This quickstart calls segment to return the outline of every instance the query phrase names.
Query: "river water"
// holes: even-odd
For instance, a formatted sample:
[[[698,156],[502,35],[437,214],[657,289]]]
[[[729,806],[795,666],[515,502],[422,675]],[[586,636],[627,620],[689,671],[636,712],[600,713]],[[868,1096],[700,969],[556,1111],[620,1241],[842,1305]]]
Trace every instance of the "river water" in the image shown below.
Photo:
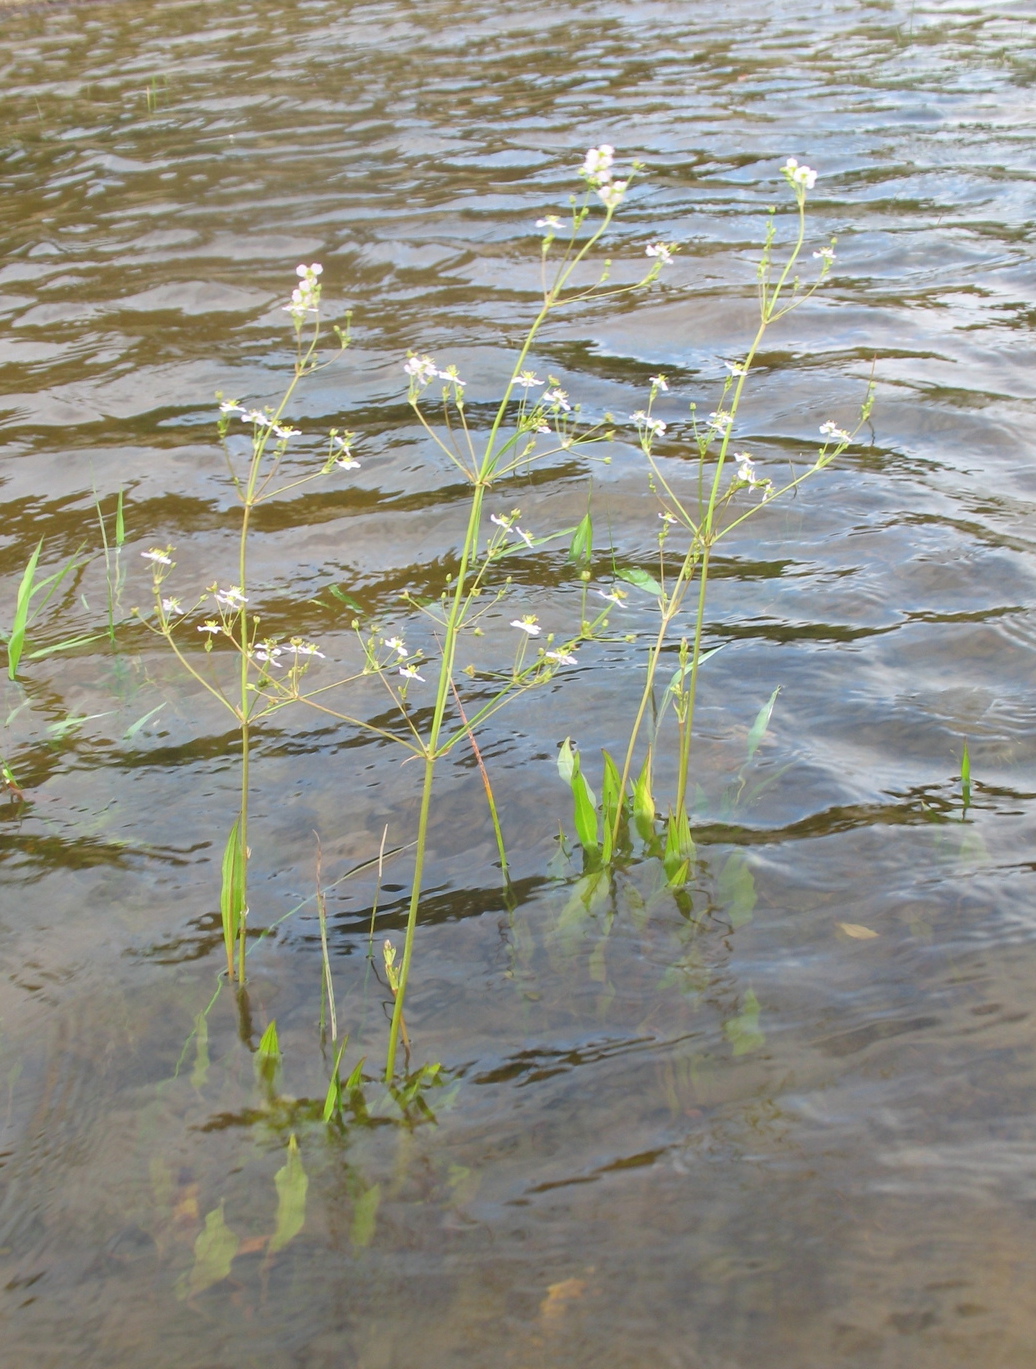
[[[128,3],[4,10],[0,316],[3,623],[37,539],[47,568],[99,547],[98,515],[126,493],[117,637],[26,662],[6,691],[4,755],[23,791],[3,803],[0,929],[0,1331],[6,1365],[203,1369],[678,1366],[682,1369],[1023,1369],[1036,1357],[1036,1131],[1032,985],[1036,976],[1034,267],[1036,18],[1028,4],[576,1],[560,6],[482,1]],[[647,164],[609,239],[617,279],[628,279],[656,237],[682,246],[658,287],[610,308],[583,305],[548,325],[529,362],[596,413],[642,408],[649,375],[667,373],[665,460],[682,469],[691,400],[707,412],[754,329],[754,262],[772,202],[782,242],[792,227],[778,166],[791,154],[820,169],[809,217],[815,247],[839,237],[830,283],[770,334],[738,434],[768,471],[802,459],[826,419],[850,426],[873,376],[875,414],[837,466],[749,524],[721,557],[712,601],[695,766],[700,869],[692,899],[669,896],[652,861],[631,868],[607,898],[580,905],[579,864],[556,840],[571,815],[554,756],[570,733],[588,758],[619,745],[637,696],[651,601],[632,591],[604,643],[488,725],[481,742],[503,815],[516,894],[507,905],[477,769],[460,750],[441,775],[408,1015],[416,1059],[445,1066],[422,1125],[321,1125],[331,1054],[322,1045],[314,832],[320,835],[339,1016],[372,1079],[384,1051],[387,993],[367,958],[368,928],[399,938],[411,870],[408,853],[334,883],[413,835],[419,768],[332,719],[287,712],[258,735],[254,774],[252,926],[275,929],[251,947],[247,1004],[219,985],[219,858],[236,802],[236,734],[127,610],[149,602],[148,547],[176,545],[176,593],[234,580],[236,509],[214,434],[214,392],[274,404],[292,360],[286,299],[298,262],[321,261],[328,314],[353,310],[353,348],[302,388],[290,418],[310,434],[336,423],[361,433],[361,468],[273,502],[256,523],[253,585],[267,623],[347,658],[354,616],[409,630],[399,591],[437,595],[455,559],[466,491],[407,411],[402,361],[410,347],[458,364],[481,425],[537,304],[539,216],[564,210],[585,148],[604,141]],[[597,586],[609,589],[612,559],[649,563],[658,512],[629,428],[597,466],[563,454],[493,499],[540,534],[578,521],[593,477]],[[514,558],[514,591],[486,637],[505,642],[511,613],[570,621],[579,579],[560,549]],[[105,566],[96,556],[44,610],[29,645],[105,630]],[[308,1179],[304,1226],[280,1251],[269,1248],[291,1133]],[[276,1081],[258,1079],[253,1051],[272,1018],[284,1053]],[[234,1257],[225,1279],[202,1256],[205,1219]],[[748,729],[779,684],[767,737],[746,768]],[[740,773],[760,794],[731,812],[731,781]],[[959,777],[967,738],[974,784],[965,808]]]

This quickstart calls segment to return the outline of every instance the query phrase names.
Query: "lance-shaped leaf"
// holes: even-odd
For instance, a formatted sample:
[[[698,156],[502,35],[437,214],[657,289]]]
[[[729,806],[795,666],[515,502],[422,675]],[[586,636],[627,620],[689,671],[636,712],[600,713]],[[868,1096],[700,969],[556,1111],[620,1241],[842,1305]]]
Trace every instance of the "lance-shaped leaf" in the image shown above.
[[[305,1222],[307,1193],[309,1180],[302,1163],[296,1136],[291,1134],[285,1165],[275,1174],[275,1184],[278,1196],[278,1207],[275,1231],[268,1248],[271,1254],[276,1253],[289,1243],[302,1229]]]

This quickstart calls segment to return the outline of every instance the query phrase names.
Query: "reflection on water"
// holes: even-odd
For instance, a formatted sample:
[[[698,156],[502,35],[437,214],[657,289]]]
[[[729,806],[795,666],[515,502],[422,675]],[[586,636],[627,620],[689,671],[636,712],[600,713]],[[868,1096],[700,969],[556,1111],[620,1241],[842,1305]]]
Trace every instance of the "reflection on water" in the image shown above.
[[[674,897],[651,861],[592,885],[553,840],[567,810],[553,755],[564,735],[611,748],[637,685],[625,648],[589,653],[558,688],[515,705],[483,739],[515,861],[516,907],[504,900],[473,762],[459,756],[436,802],[431,876],[408,1015],[421,1058],[443,1060],[447,1079],[427,1095],[438,1121],[388,1128],[350,1109],[338,1131],[319,1123],[332,1059],[320,1050],[314,830],[329,883],[410,835],[416,780],[384,747],[313,719],[277,720],[257,740],[255,926],[277,928],[255,945],[246,1005],[224,989],[205,1018],[222,950],[214,887],[235,784],[234,736],[139,633],[36,661],[6,693],[4,755],[29,800],[5,799],[0,926],[0,1279],[7,1359],[14,1365],[644,1366],[918,1369],[1032,1364],[1035,1181],[1032,1060],[1034,716],[1032,18],[1027,6],[610,3],[539,9],[493,0],[422,4],[133,3],[5,12],[0,368],[6,621],[23,566],[41,535],[50,566],[98,542],[96,511],[127,495],[126,608],[147,598],[138,551],[173,542],[184,586],[230,574],[236,515],[211,432],[215,389],[264,404],[280,391],[290,338],[280,306],[297,261],[320,259],[332,310],[354,309],[355,349],[303,391],[293,417],[314,432],[336,422],[364,434],[364,469],[324,492],[280,500],[259,518],[254,565],[268,627],[347,649],[354,609],[325,592],[332,583],[389,624],[402,587],[438,591],[462,522],[463,491],[407,416],[400,364],[410,346],[458,362],[479,423],[536,304],[538,217],[564,205],[582,150],[605,139],[649,167],[616,226],[615,271],[624,273],[658,237],[684,246],[663,287],[617,311],[568,314],[545,334],[532,362],[594,410],[640,408],[649,374],[671,377],[660,416],[685,436],[688,400],[708,405],[753,322],[753,258],[780,161],[792,153],[821,168],[813,221],[817,239],[840,238],[832,285],[772,336],[743,416],[761,465],[795,459],[825,419],[850,420],[873,373],[879,387],[869,444],[724,548],[708,629],[723,650],[705,678],[697,779],[701,869],[687,896]],[[367,869],[329,890],[333,961],[351,1067],[383,1049],[386,995],[365,957],[377,877]],[[599,520],[624,558],[648,555],[654,510],[635,451],[619,443],[594,476]],[[585,470],[559,462],[506,496],[537,529],[571,525],[585,510]],[[561,553],[514,558],[515,582],[543,621],[569,613],[576,590]],[[104,632],[104,573],[94,561],[75,580],[53,631]],[[751,773],[761,792],[750,808],[728,802],[755,713],[779,683],[780,701]],[[405,919],[406,854],[388,861],[377,894],[379,935]],[[287,1149],[294,1133],[307,1180],[304,1227],[280,1248],[301,1183]],[[254,1051],[273,1018],[283,1052],[273,1079],[257,1072]],[[958,778],[964,737],[974,761],[972,807],[963,811]],[[635,606],[621,610],[623,632],[647,626]]]

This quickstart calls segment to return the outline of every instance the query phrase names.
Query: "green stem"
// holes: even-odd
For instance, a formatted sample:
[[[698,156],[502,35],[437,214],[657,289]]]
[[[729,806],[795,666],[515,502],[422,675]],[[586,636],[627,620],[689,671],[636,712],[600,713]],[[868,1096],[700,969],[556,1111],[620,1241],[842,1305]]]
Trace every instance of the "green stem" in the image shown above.
[[[400,1038],[405,994],[409,976],[417,917],[420,902],[430,809],[433,790],[436,759],[433,755],[426,755],[421,804],[418,828],[415,865],[398,987],[395,995],[386,1060],[385,1083],[391,1085],[395,1076],[395,1064],[398,1042]]]
[[[706,542],[703,549],[699,578],[699,591],[690,674],[689,693],[685,718],[682,728],[677,795],[675,811],[678,820],[685,809],[688,774],[694,719],[697,686],[708,581],[711,544]]]

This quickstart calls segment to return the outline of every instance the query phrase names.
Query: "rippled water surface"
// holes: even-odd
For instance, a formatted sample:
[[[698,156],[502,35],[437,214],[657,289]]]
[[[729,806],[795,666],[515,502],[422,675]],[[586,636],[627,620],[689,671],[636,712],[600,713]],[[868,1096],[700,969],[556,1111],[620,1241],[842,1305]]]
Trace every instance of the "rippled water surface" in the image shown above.
[[[120,3],[3,11],[0,311],[1,618],[9,626],[21,571],[40,537],[48,568],[100,545],[96,511],[126,496],[125,612],[150,600],[145,549],[175,544],[178,594],[234,579],[237,512],[214,433],[214,391],[275,403],[293,355],[285,300],[298,261],[321,260],[328,312],[353,311],[354,346],[301,390],[290,417],[309,434],[338,423],[362,433],[362,468],[276,500],[257,519],[254,597],[271,632],[300,632],[348,660],[357,608],[383,630],[408,623],[398,592],[439,593],[463,529],[465,488],[407,411],[401,363],[409,347],[458,363],[481,427],[538,303],[538,216],[564,209],[585,147],[604,140],[647,163],[610,242],[616,279],[632,279],[654,238],[679,241],[682,253],[651,293],[559,316],[529,358],[596,414],[642,408],[649,375],[669,375],[663,460],[681,478],[692,400],[708,411],[754,329],[754,261],[772,202],[782,242],[792,228],[777,167],[790,153],[820,168],[810,232],[839,242],[830,284],[770,334],[738,433],[768,471],[802,459],[825,419],[851,425],[872,375],[878,395],[872,421],[837,466],[724,545],[706,630],[723,651],[705,668],[695,777],[700,866],[689,897],[673,897],[647,860],[586,909],[556,833],[571,817],[554,755],[570,733],[588,758],[621,744],[652,619],[643,595],[614,612],[618,635],[492,722],[481,738],[510,845],[517,906],[507,907],[477,769],[460,750],[441,775],[408,1015],[417,1059],[443,1061],[449,1082],[430,1096],[436,1123],[327,1130],[317,1119],[332,1061],[321,1047],[315,832],[327,883],[412,837],[420,775],[393,751],[326,717],[285,713],[259,734],[253,780],[254,928],[247,1003],[223,990],[183,1050],[218,984],[220,851],[235,808],[236,735],[141,626],[25,663],[5,694],[3,755],[24,792],[3,801],[0,927],[0,1331],[7,1365],[202,1369],[678,1366],[682,1369],[1022,1369],[1036,1358],[1036,1128],[1032,987],[1036,974],[1036,657],[1034,269],[1036,19],[1029,5],[792,0],[347,3]],[[405,853],[330,890],[332,958],[350,1065],[383,1058],[388,995],[365,956],[373,902],[378,936],[400,934],[411,870]],[[611,584],[611,559],[647,561],[659,525],[639,450],[621,434],[593,473],[597,586]],[[514,557],[512,599],[487,624],[487,649],[505,644],[515,612],[560,625],[578,613],[579,575],[560,549]],[[492,499],[539,533],[573,524],[586,508],[588,463],[565,456]],[[43,612],[30,646],[105,631],[105,568],[96,556]],[[274,1255],[275,1179],[293,1130],[309,1180],[304,1228]],[[229,1276],[186,1298],[205,1217],[218,1212],[238,1243]],[[759,799],[730,809],[753,718],[779,684],[771,727],[746,773]],[[272,1018],[284,1053],[275,1088],[257,1079],[253,1051]],[[959,778],[965,737],[973,764],[973,806],[963,810]]]

